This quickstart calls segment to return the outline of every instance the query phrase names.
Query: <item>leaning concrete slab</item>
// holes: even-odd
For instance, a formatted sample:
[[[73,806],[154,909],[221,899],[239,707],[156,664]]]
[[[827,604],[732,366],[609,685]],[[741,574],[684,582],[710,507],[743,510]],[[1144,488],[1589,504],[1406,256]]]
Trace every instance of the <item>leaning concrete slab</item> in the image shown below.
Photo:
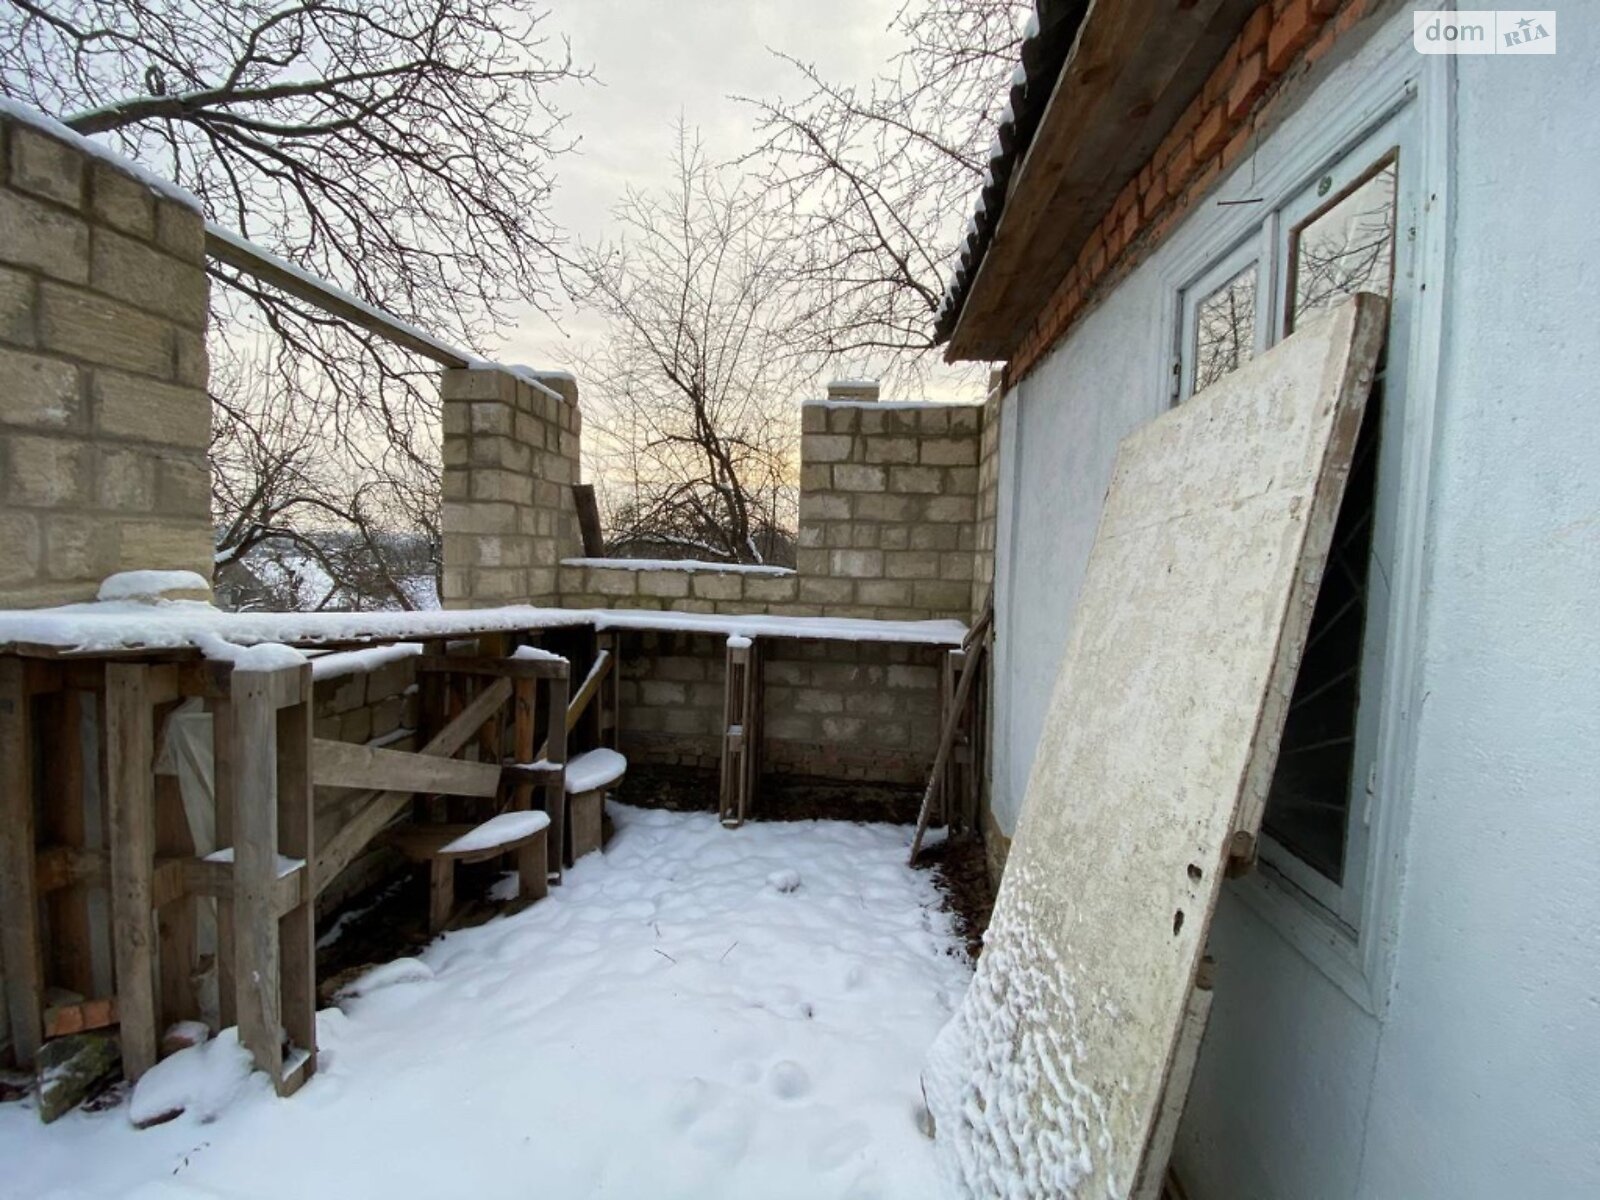
[[[934,1047],[927,1080],[942,1158],[961,1194],[988,1197],[1128,1197],[1164,1169],[1150,1150],[1162,1103],[1188,1086],[1174,1062],[1229,851],[1256,833],[1384,326],[1383,302],[1363,295],[1127,439],[1121,446],[984,953],[966,998]],[[1217,964],[1217,986],[1227,986],[1226,962]]]

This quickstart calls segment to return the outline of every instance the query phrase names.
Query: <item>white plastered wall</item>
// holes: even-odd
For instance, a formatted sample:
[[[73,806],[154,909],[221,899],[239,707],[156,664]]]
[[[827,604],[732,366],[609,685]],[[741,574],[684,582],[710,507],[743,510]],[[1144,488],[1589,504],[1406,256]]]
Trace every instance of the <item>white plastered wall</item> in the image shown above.
[[[1600,195],[1600,131],[1591,100],[1600,90],[1600,20],[1563,9],[1556,57],[1465,57],[1420,78],[1449,118],[1429,131],[1447,191],[1448,247],[1441,255],[1445,318],[1438,353],[1416,634],[1406,649],[1417,699],[1393,773],[1408,783],[1386,802],[1400,819],[1381,845],[1393,887],[1367,930],[1386,964],[1365,997],[1338,983],[1309,951],[1286,894],[1267,904],[1225,895],[1211,945],[1219,964],[1216,1003],[1175,1159],[1194,1200],[1398,1200],[1600,1196],[1600,638]],[[1163,368],[1170,359],[1171,256],[1184,254],[1187,225],[1093,310],[1007,400],[1001,451],[994,809],[1002,831],[1014,825],[1118,440],[1167,405]],[[1399,9],[1310,93],[1272,138],[1312,137],[1321,121],[1363,95],[1374,66],[1410,45],[1411,9]]]

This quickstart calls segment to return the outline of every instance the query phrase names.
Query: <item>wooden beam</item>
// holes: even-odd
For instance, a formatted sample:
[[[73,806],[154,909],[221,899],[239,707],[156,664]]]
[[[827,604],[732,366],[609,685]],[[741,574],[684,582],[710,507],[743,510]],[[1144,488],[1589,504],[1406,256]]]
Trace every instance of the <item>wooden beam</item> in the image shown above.
[[[424,654],[415,659],[417,672],[489,676],[499,678],[523,678],[546,679],[565,675],[568,669],[564,660],[527,658],[523,659],[491,655],[430,655]]]
[[[983,611],[974,627],[981,632],[971,640],[973,648],[967,652],[949,709],[946,713],[939,743],[914,834],[908,861],[914,866],[945,779],[945,771],[978,671],[987,630],[993,619],[993,594],[991,590]]]
[[[590,484],[573,484],[572,489],[578,520],[583,552],[585,557],[605,557],[605,546],[594,486]]]
[[[43,1038],[43,995],[42,960],[38,926],[38,898],[35,883],[35,838],[31,703],[23,660],[13,657],[0,658],[0,951],[3,955],[7,1007],[14,1051],[19,1065],[32,1065]]]
[[[107,840],[110,871],[113,944],[124,1076],[133,1082],[157,1062],[159,1030],[155,984],[153,759],[154,737],[150,667],[120,662],[106,665],[106,732],[108,825]]]
[[[377,793],[319,849],[313,876],[315,892],[320,893],[384,827],[397,817],[414,793],[402,791],[384,791]],[[512,680],[500,677],[491,684],[421,749],[422,754],[450,757],[466,743],[492,714],[509,699],[512,692]]]
[[[275,1082],[279,1096],[291,1095],[315,1072],[317,1054],[314,895],[305,885],[310,873],[306,864],[285,876],[279,873],[276,901],[281,904],[286,890],[301,901],[286,912],[278,908],[283,997],[282,1022],[294,1057]],[[300,701],[277,711],[279,837],[278,852],[286,857],[307,864],[314,860],[315,832],[313,768],[313,688],[310,664],[298,668]]]
[[[205,246],[207,256],[414,353],[450,368],[471,367],[477,360],[467,352],[431,336],[378,307],[362,301],[317,278],[299,271],[289,264],[215,224],[207,222]]]
[[[497,794],[501,778],[499,763],[471,762],[425,754],[397,751],[318,738],[313,741],[313,780],[317,786],[431,793],[492,798]]]

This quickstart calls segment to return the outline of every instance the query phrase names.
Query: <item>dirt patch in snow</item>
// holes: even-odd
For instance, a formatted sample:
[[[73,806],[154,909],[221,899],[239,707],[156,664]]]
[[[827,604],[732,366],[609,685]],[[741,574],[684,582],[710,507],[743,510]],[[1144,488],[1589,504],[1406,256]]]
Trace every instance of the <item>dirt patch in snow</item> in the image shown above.
[[[965,945],[971,960],[975,963],[982,949],[983,937],[991,918],[994,902],[994,890],[990,883],[983,841],[973,836],[945,840],[925,848],[918,864],[932,870],[935,882],[944,897],[946,909],[956,916],[958,933]]]
[[[921,785],[875,783],[769,773],[763,779],[750,819],[760,821],[840,820],[871,823],[910,824],[915,821],[922,794]],[[715,811],[718,793],[717,772],[692,767],[633,763],[615,798],[632,806],[682,812]]]

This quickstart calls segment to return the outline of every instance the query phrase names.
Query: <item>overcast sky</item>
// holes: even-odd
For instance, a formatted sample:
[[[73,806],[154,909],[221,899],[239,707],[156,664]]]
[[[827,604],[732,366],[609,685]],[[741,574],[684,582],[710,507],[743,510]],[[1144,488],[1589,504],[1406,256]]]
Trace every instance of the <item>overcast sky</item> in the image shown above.
[[[593,67],[595,81],[564,90],[563,105],[570,115],[567,131],[581,139],[577,152],[559,158],[553,215],[572,235],[593,238],[607,234],[610,213],[626,186],[647,187],[668,179],[673,124],[679,116],[702,132],[708,151],[717,158],[732,157],[753,145],[752,114],[732,96],[798,95],[801,89],[793,70],[773,57],[768,48],[778,48],[819,66],[826,78],[864,82],[882,69],[899,44],[888,28],[900,0],[549,0],[550,14],[545,30],[570,36],[575,62]],[[566,365],[573,341],[596,336],[596,326],[580,317],[563,317],[564,333],[532,313],[506,342],[504,358],[533,365]]]

